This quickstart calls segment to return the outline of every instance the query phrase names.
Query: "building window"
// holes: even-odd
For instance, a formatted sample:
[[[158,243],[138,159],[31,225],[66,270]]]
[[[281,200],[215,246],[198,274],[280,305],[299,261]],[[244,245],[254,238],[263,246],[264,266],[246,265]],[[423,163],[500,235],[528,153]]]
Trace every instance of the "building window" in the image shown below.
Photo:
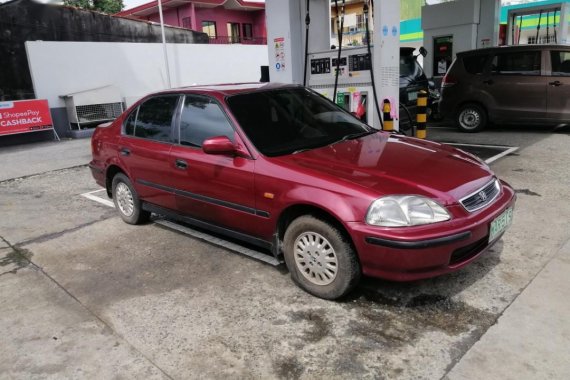
[[[206,33],[211,38],[217,38],[216,22],[212,21],[202,21],[202,32]]]
[[[227,23],[227,31],[230,43],[239,43],[240,41],[240,24],[238,23]]]
[[[243,35],[244,39],[249,39],[253,38],[253,25],[251,24],[244,23],[243,26]]]
[[[191,18],[189,17],[185,17],[183,18],[182,19],[182,27],[187,29],[191,29]]]

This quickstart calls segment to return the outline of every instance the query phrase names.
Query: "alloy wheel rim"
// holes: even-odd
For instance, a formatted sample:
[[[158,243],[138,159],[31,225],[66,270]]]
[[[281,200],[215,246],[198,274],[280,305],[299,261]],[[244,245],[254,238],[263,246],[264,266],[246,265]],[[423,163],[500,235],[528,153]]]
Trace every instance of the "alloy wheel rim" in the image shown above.
[[[296,266],[299,271],[307,280],[316,285],[328,285],[334,281],[338,272],[338,262],[335,250],[327,239],[321,235],[315,232],[304,232],[296,238],[294,245],[294,254]]]
[[[115,198],[116,196],[117,204],[120,210],[125,216],[129,217],[133,214],[134,210],[134,202],[132,193],[128,186],[125,183],[121,182],[117,184]]]
[[[467,110],[462,111],[459,118],[461,126],[466,129],[474,129],[478,127],[481,121],[481,118],[479,114],[476,110],[470,109],[465,109]]]

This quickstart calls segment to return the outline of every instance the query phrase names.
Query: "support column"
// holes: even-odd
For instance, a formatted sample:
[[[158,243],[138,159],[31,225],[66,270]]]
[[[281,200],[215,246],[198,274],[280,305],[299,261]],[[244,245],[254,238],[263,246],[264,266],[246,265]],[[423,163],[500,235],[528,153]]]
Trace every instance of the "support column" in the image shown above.
[[[304,17],[305,11],[300,9],[302,1],[298,0],[267,0],[265,5],[266,11],[267,43],[268,47],[270,79],[271,82],[303,84],[303,57],[304,53],[302,31],[305,31]]]
[[[557,29],[559,29],[558,38],[558,44],[569,44],[570,42],[569,32],[570,26],[570,3],[563,3],[561,6],[560,19],[560,23]]]
[[[374,19],[373,44],[373,67],[376,84],[376,89],[380,111],[384,100],[389,100],[394,117],[393,124],[394,130],[399,130],[399,59],[400,37],[400,0],[383,0],[374,2],[373,15]],[[377,108],[374,106],[374,127],[380,130],[380,125],[379,118],[383,116],[377,113]]]
[[[190,15],[191,25],[191,29],[195,31],[199,31],[201,32],[202,30],[198,24],[196,17],[195,5],[192,1],[192,3],[190,3]]]

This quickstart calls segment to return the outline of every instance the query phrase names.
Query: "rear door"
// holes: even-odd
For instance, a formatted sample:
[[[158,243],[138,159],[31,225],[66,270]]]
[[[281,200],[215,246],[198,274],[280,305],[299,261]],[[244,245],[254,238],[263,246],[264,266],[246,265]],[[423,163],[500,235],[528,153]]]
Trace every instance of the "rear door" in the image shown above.
[[[230,155],[220,155],[206,154],[202,149],[202,142],[210,137],[226,136],[236,144],[240,141],[230,121],[220,104],[212,98],[201,95],[187,94],[184,99],[179,124],[178,143],[173,146],[170,156],[170,168],[175,184],[177,209],[182,213],[192,217],[210,222],[223,227],[253,235],[257,225],[266,221],[268,217],[260,215],[255,208],[254,189],[254,159]]]
[[[124,124],[123,131],[119,146],[119,159],[127,170],[130,177],[140,198],[148,202],[171,209],[175,208],[175,201],[172,189],[172,178],[168,175],[170,152],[173,140],[174,117],[179,99],[179,95],[167,95],[153,97],[147,100],[131,113]]]
[[[546,118],[546,95],[547,77],[542,75],[542,55],[540,50],[501,52],[495,55],[492,60],[489,74],[482,80],[483,88],[491,97],[490,112],[498,121],[540,121]]]
[[[549,54],[551,65],[551,69],[547,78],[548,82],[547,93],[547,98],[548,104],[547,109],[548,117],[551,121],[563,123],[570,123],[570,50],[551,50]]]

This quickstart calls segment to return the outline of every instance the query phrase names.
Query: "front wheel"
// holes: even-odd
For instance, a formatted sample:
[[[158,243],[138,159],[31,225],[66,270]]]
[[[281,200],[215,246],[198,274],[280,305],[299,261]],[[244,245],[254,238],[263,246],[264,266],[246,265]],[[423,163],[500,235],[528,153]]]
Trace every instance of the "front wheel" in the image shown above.
[[[487,116],[485,110],[480,106],[476,104],[466,104],[461,107],[458,112],[456,120],[457,126],[461,131],[471,133],[478,132],[482,130],[486,127],[487,123]]]
[[[112,190],[113,200],[116,208],[119,212],[119,214],[124,221],[129,224],[141,224],[147,222],[150,217],[150,212],[143,210],[141,203],[135,190],[131,182],[127,176],[122,173],[118,173],[113,179],[112,184]]]
[[[347,237],[331,224],[307,214],[296,219],[290,224],[285,233],[283,249],[285,260],[293,281],[310,294],[325,299],[337,299],[349,293],[358,283],[361,275],[360,265],[353,247]]]

